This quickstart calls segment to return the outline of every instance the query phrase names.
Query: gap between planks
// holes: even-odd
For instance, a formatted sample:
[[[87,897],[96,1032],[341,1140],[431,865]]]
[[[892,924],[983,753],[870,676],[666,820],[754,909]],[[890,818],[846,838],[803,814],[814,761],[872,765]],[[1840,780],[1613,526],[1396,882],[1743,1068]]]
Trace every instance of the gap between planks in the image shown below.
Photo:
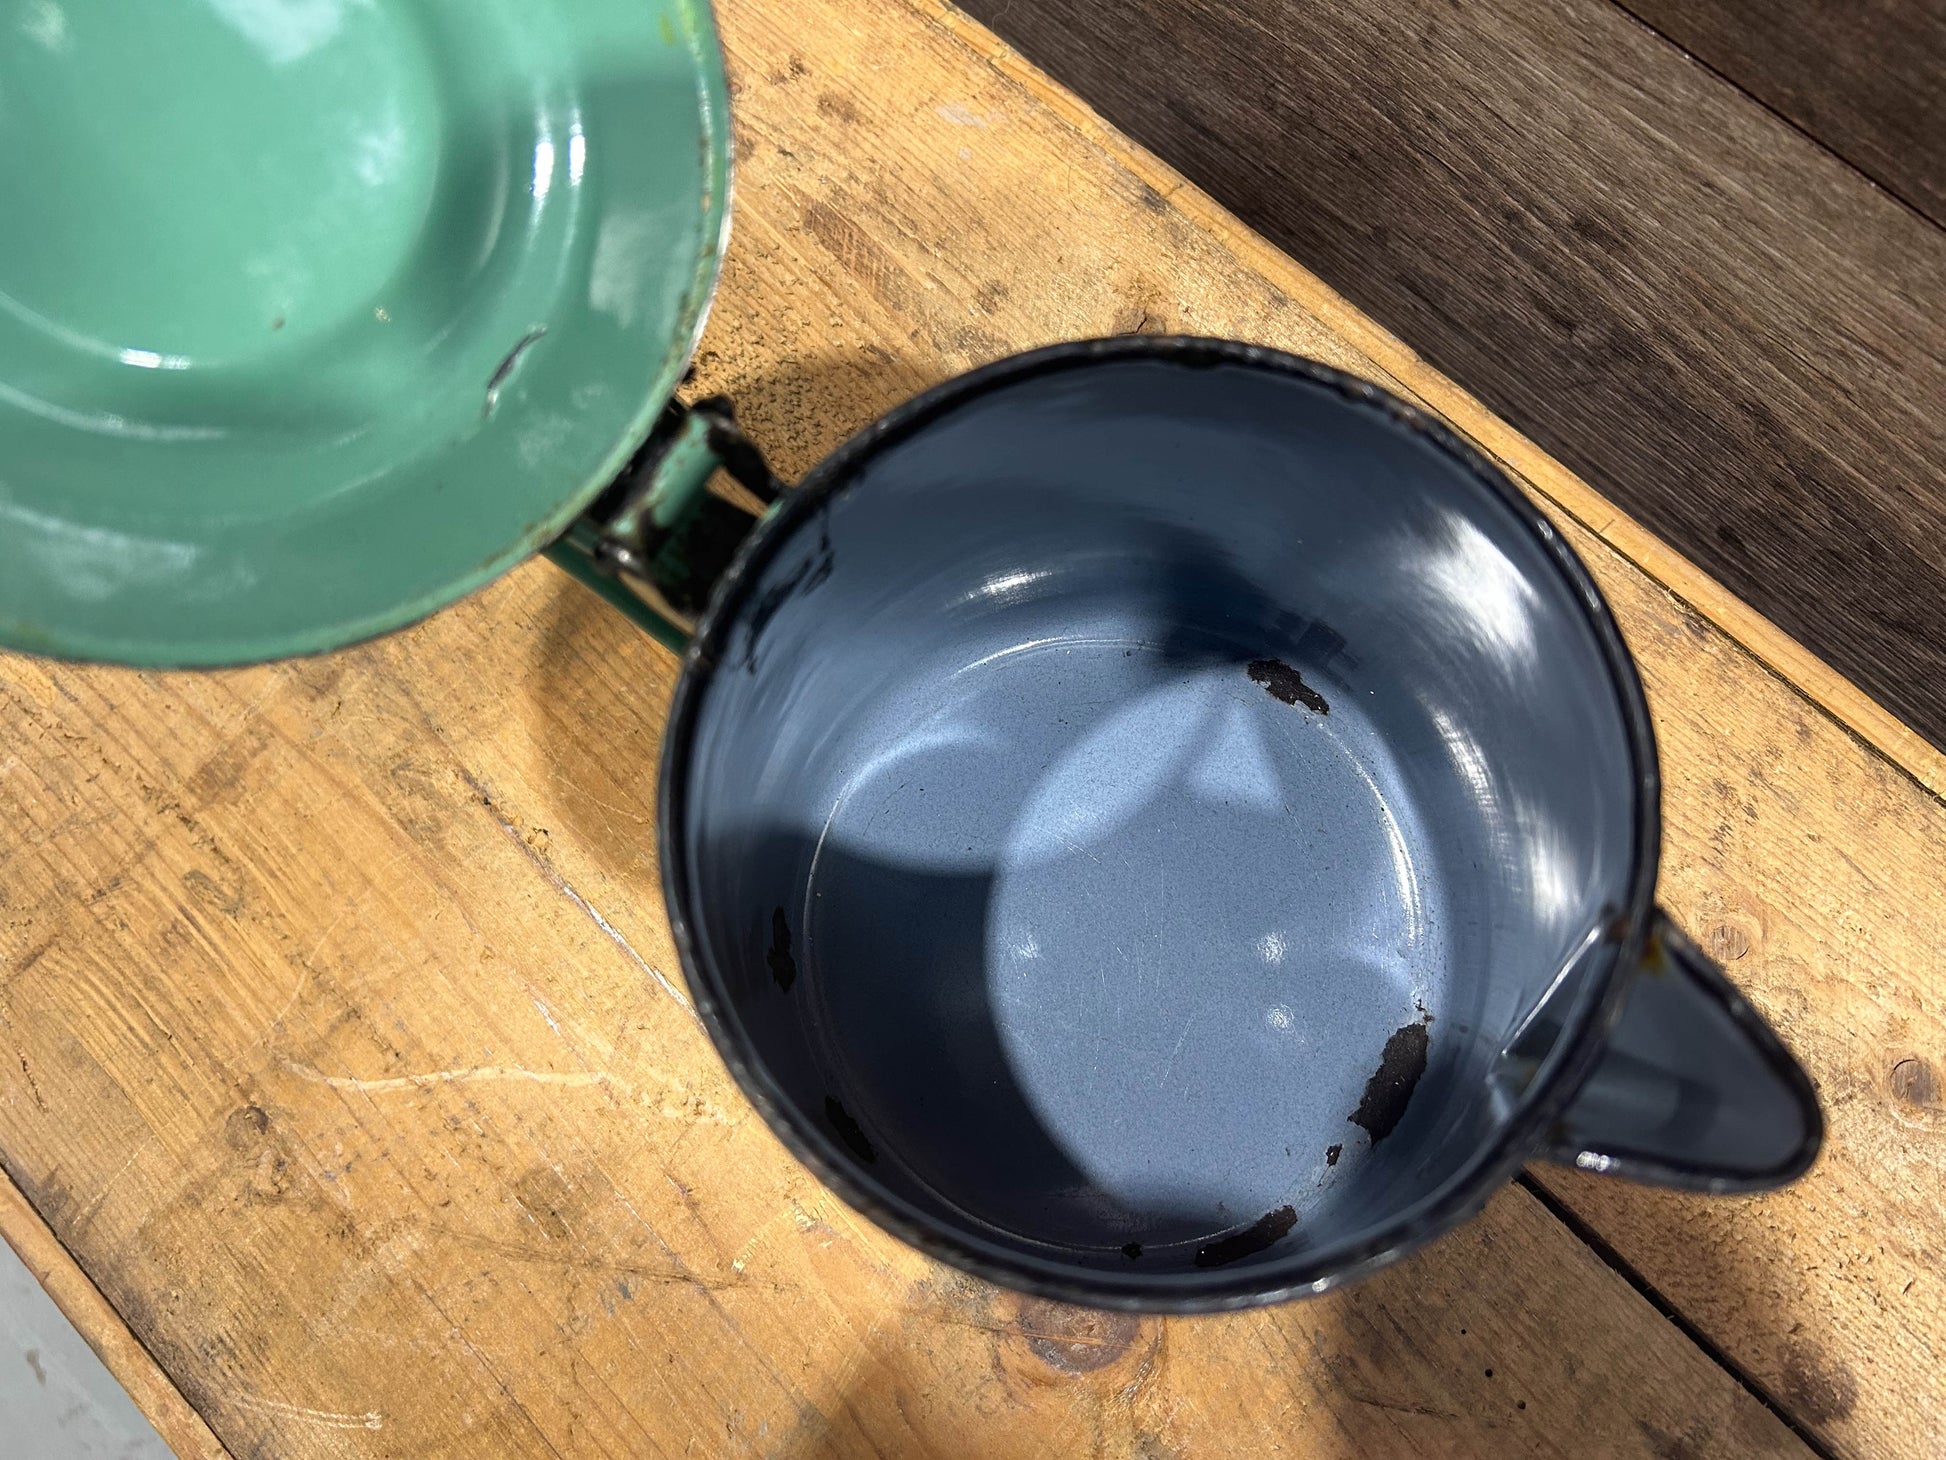
[[[1775,1417],[1820,1460],[1839,1460],[1835,1452],[1650,1282],[1595,1229],[1533,1175],[1524,1169],[1513,1182],[1536,1201],[1540,1206],[1666,1320],[1704,1356]]]

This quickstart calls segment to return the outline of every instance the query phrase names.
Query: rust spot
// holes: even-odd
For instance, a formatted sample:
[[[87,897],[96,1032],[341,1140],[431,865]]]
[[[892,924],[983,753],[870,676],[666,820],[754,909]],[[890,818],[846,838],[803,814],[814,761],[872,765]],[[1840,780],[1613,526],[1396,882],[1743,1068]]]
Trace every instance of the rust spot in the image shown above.
[[[1039,1299],[1024,1299],[1014,1323],[1030,1353],[1053,1370],[1068,1375],[1083,1375],[1108,1367],[1125,1355],[1140,1332],[1140,1320],[1130,1314],[1081,1308]]]
[[[825,1102],[825,1114],[833,1129],[845,1145],[864,1163],[871,1164],[877,1161],[877,1151],[858,1122],[834,1096],[827,1095]]]
[[[1379,1067],[1367,1081],[1358,1109],[1347,1118],[1367,1131],[1373,1148],[1391,1133],[1402,1119],[1427,1065],[1429,1046],[1426,1015],[1420,1020],[1403,1025],[1390,1036],[1382,1052]]]
[[[1853,1411],[1857,1398],[1857,1380],[1846,1365],[1830,1358],[1812,1344],[1795,1344],[1786,1354],[1783,1369],[1783,1389],[1798,1415],[1811,1425],[1823,1425],[1847,1418]]]
[[[1193,1259],[1198,1268],[1223,1266],[1265,1250],[1287,1235],[1297,1223],[1295,1209],[1288,1205],[1266,1213],[1249,1227],[1219,1239],[1200,1248]]]
[[[1901,1059],[1894,1065],[1891,1074],[1891,1086],[1894,1097],[1902,1104],[1921,1108],[1933,1106],[1938,1100],[1938,1082],[1934,1071],[1927,1060],[1914,1056]]]
[[[1270,695],[1288,706],[1302,705],[1320,715],[1328,714],[1328,704],[1322,695],[1305,683],[1297,670],[1280,660],[1266,658],[1253,661],[1246,668],[1251,680],[1263,686]]]
[[[785,911],[781,906],[774,911],[772,921],[772,944],[766,955],[766,962],[780,990],[788,992],[797,977],[797,968],[792,949],[792,935],[787,922]]]
[[[1328,1147],[1325,1154],[1327,1165],[1334,1167],[1339,1162],[1343,1148],[1341,1143],[1334,1143]]]

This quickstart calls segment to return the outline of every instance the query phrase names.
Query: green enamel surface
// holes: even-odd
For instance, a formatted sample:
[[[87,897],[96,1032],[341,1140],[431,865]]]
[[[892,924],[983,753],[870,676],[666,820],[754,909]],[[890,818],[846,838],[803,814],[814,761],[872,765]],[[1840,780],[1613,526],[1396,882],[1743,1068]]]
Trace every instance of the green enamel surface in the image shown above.
[[[702,0],[0,0],[0,645],[147,665],[238,662],[325,649],[411,622],[504,571],[558,534],[623,464],[677,384],[713,284],[727,202],[727,105],[717,40]]]

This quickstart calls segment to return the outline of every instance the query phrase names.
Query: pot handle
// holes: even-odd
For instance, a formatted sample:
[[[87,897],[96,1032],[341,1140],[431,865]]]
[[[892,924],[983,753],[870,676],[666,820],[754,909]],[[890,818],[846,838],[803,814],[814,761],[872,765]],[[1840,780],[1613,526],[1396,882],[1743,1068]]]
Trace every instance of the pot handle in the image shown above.
[[[757,518],[706,490],[710,477],[721,468],[768,507],[776,502],[784,487],[736,422],[730,399],[718,396],[686,406],[672,399],[647,439],[616,479],[546,552],[547,556],[673,651],[682,653],[713,587]]]
[[[1763,1190],[1786,1184],[1809,1169],[1822,1143],[1823,1119],[1810,1078],[1771,1028],[1708,957],[1658,908],[1632,981],[1601,1055],[1551,1131],[1545,1155],[1575,1167],[1659,1185],[1719,1193]]]

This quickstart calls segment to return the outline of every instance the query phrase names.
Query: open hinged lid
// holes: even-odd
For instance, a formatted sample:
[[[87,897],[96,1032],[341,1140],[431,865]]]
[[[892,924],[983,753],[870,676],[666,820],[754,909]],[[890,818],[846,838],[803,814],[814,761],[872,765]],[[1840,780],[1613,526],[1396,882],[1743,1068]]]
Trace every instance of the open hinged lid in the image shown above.
[[[709,302],[728,213],[728,108],[720,55],[706,0],[131,0],[112,6],[26,0],[7,11],[0,66],[0,646],[153,666],[227,664],[327,649],[407,624],[481,585],[559,535],[627,461],[676,387]]]

